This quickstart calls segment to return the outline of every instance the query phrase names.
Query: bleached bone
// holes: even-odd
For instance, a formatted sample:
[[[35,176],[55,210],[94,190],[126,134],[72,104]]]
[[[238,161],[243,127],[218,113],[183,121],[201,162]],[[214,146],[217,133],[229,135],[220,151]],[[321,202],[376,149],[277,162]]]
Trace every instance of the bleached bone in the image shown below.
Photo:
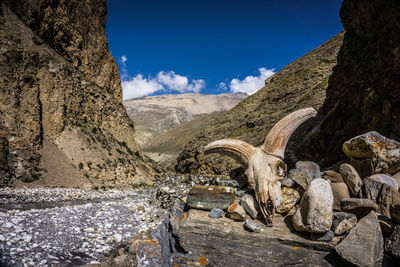
[[[285,149],[289,138],[299,125],[310,118],[316,116],[317,112],[312,108],[306,108],[291,113],[280,120],[270,131],[266,137],[263,145],[259,147],[255,147],[243,141],[231,139],[225,139],[214,141],[205,147],[205,154],[216,153],[224,154],[230,156],[236,160],[246,168],[246,173],[249,183],[249,187],[255,190],[256,199],[267,225],[272,226],[275,209],[279,206],[282,198],[281,193],[280,180],[286,178],[286,165],[283,161]]]

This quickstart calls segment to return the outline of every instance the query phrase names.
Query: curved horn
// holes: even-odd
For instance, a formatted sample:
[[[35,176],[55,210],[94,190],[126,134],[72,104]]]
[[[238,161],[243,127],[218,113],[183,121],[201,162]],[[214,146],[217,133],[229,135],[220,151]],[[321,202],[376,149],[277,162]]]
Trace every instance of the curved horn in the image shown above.
[[[209,144],[205,147],[205,154],[217,153],[230,156],[236,160],[245,167],[247,167],[249,159],[255,153],[255,148],[251,145],[245,142],[239,140],[229,139],[218,140],[213,142]]]
[[[282,118],[279,122],[275,124],[266,137],[265,141],[261,148],[265,151],[282,159],[284,158],[284,154],[287,143],[290,137],[299,125],[310,118],[315,117],[317,113],[314,108],[305,108],[300,110],[293,112]]]

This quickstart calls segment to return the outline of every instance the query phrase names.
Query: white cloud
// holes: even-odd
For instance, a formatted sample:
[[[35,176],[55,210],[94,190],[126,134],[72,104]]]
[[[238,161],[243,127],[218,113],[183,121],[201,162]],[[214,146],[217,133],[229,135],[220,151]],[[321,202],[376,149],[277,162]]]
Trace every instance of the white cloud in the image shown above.
[[[241,92],[246,93],[250,95],[254,93],[263,87],[264,87],[265,81],[266,79],[274,74],[274,69],[267,69],[263,67],[262,67],[258,69],[260,74],[258,75],[260,76],[248,76],[244,79],[242,80],[236,79],[232,79],[229,86],[232,92]]]
[[[126,55],[122,55],[121,57],[121,61],[124,66],[125,66],[126,61],[128,60]]]
[[[227,90],[227,86],[225,82],[221,82],[220,84],[219,82],[218,88],[221,90],[226,91]]]
[[[158,91],[164,91],[168,92],[175,91],[182,93],[190,92],[194,92],[199,93],[201,89],[205,88],[205,81],[201,79],[189,79],[188,77],[177,74],[173,71],[166,72],[164,71],[160,71],[155,78],[149,77],[145,79],[141,73],[137,75],[131,79],[126,79],[126,77],[122,76],[123,99],[125,100],[150,95]]]
[[[122,81],[123,95],[123,99],[125,100],[129,99],[142,97],[163,89],[163,86],[154,80],[150,78],[149,79],[145,78],[143,78],[142,74],[138,74],[130,80],[128,80]]]

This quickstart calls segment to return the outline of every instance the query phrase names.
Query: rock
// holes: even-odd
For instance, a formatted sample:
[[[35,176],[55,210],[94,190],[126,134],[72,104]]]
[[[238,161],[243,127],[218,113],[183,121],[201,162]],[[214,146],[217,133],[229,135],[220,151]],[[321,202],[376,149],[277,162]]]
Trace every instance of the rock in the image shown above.
[[[333,215],[332,230],[334,231],[335,235],[340,235],[344,234],[349,230],[354,227],[357,223],[357,219],[355,215],[350,213],[342,212],[334,212]]]
[[[400,204],[398,203],[392,203],[389,209],[391,217],[391,219],[397,223],[398,224],[400,224]]]
[[[331,242],[334,237],[334,232],[331,230],[329,230],[329,231],[323,234],[316,234],[314,233],[310,235],[310,238],[313,240],[327,242]]]
[[[387,138],[383,136],[379,133],[375,131],[372,131],[355,137],[347,141],[343,145],[343,150],[346,155],[352,158],[363,159],[372,159],[374,162],[374,166],[375,172],[382,172],[392,174],[400,170],[400,143],[392,139]]]
[[[213,208],[208,215],[209,217],[214,218],[220,218],[224,215],[224,211],[218,208]]]
[[[336,252],[344,259],[349,262],[358,266],[375,266],[376,263],[383,258],[383,244],[384,240],[381,231],[376,213],[372,210],[368,215],[361,219],[354,228],[352,228],[344,240],[335,247]]]
[[[277,213],[285,213],[289,212],[298,201],[300,199],[300,195],[299,192],[294,189],[285,187],[282,187],[282,200],[280,205],[276,210]]]
[[[128,256],[124,254],[125,255],[116,256],[118,257],[114,258],[113,263],[117,266],[126,266],[125,263],[127,259]]]
[[[312,179],[312,178],[307,175],[304,173],[296,169],[293,169],[289,171],[288,178],[295,182],[305,190],[306,190],[308,186]]]
[[[263,229],[263,226],[251,220],[247,219],[246,219],[244,224],[244,228],[252,232],[260,233],[259,232]]]
[[[235,196],[235,191],[232,187],[216,186],[207,186],[195,185],[190,191],[187,198],[187,205],[192,208],[199,209],[207,210],[211,210],[214,208],[219,208],[225,210],[234,202]]]
[[[332,220],[332,214],[333,196],[331,188],[329,182],[321,178],[313,179],[306,191],[302,197],[300,204],[293,217],[292,223],[294,228],[299,231],[307,231],[313,233],[322,233],[326,232],[331,228]]]
[[[238,190],[236,190],[236,196],[241,197],[245,195],[249,190],[249,189],[244,190],[240,189]]]
[[[392,175],[392,178],[396,180],[396,181],[399,185],[399,192],[400,190],[400,171]]]
[[[399,186],[396,180],[392,177],[385,174],[379,173],[381,174],[375,174],[368,177],[370,179],[372,179],[379,182],[384,183],[394,188],[394,189],[398,191]]]
[[[341,182],[336,182],[338,183],[331,183],[331,187],[334,199],[333,205],[333,209],[336,210],[340,210],[340,203],[342,199],[346,198],[350,198],[350,196],[348,188],[346,184]]]
[[[240,204],[244,209],[250,216],[252,219],[256,219],[258,215],[258,212],[256,208],[258,204],[255,201],[255,200],[252,195],[249,194],[245,194],[242,198],[240,202]]]
[[[389,183],[393,184],[393,180],[391,177],[381,174],[378,175],[374,175],[365,179],[364,178],[364,183],[361,192],[362,197],[369,199],[375,202],[378,206],[378,210],[381,214],[391,218],[390,211],[390,204],[400,203],[400,194],[398,191],[397,187],[393,187],[388,184]]]
[[[346,163],[340,165],[340,173],[344,181],[347,185],[349,189],[353,196],[357,196],[360,190],[362,185],[362,181],[356,170],[350,165]]]
[[[304,173],[312,179],[321,178],[320,168],[318,164],[314,162],[310,161],[297,161],[295,167],[298,170]]]
[[[350,161],[350,165],[352,165],[360,176],[362,180],[363,179],[373,174],[374,174],[375,169],[374,171],[373,161],[370,159],[362,159],[362,160],[351,158]]]
[[[342,176],[338,173],[334,171],[324,171],[322,174],[322,178],[326,179],[327,180],[331,181],[331,183],[339,183],[344,182]]]
[[[389,237],[392,232],[395,225],[393,221],[387,217],[383,215],[379,215],[378,213],[378,221],[379,221],[382,232],[384,238]]]
[[[236,221],[245,221],[247,217],[246,213],[242,206],[237,203],[233,203],[235,204],[230,205],[227,211],[226,216]]]
[[[294,181],[288,178],[285,178],[287,179],[283,179],[281,182],[281,186],[283,187],[287,187],[290,188],[294,187],[295,184]]]
[[[370,213],[372,211],[377,211],[378,209],[378,205],[372,201],[367,199],[349,198],[347,199],[342,199],[341,204],[340,202],[341,210],[342,211],[350,213],[351,213],[356,215],[358,220]]]
[[[386,252],[390,253],[392,255],[398,259],[400,259],[400,225],[396,225],[393,230],[389,238],[387,238],[384,247]]]

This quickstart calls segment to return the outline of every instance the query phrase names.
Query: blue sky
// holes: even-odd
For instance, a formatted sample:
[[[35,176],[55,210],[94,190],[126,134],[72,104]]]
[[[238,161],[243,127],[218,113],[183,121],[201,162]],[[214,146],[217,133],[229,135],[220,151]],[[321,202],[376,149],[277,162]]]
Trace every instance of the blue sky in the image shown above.
[[[252,93],[261,88],[265,79],[272,74],[323,43],[342,30],[339,14],[341,0],[306,1],[282,0],[278,1],[258,0],[107,0],[108,16],[106,28],[110,49],[120,68],[123,87],[124,99],[157,94],[195,92],[216,94],[238,91]]]

